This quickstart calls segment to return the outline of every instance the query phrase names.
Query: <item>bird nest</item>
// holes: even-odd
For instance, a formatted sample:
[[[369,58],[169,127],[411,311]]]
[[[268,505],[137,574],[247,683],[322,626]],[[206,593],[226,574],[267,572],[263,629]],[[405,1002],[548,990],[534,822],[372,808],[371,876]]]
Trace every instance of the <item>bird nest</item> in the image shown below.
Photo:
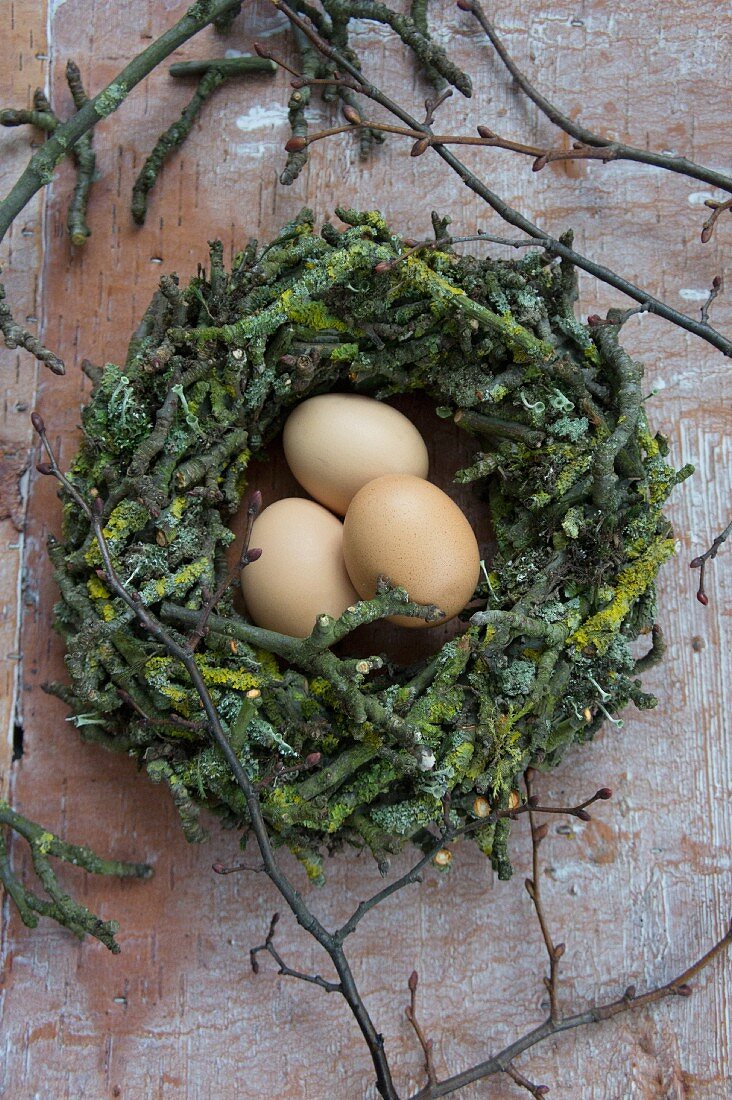
[[[445,819],[467,830],[503,878],[509,874],[508,820],[492,811],[511,806],[518,777],[527,765],[552,768],[570,744],[584,742],[628,704],[654,706],[638,675],[661,654],[653,582],[675,544],[661,507],[682,476],[666,463],[667,441],[647,428],[640,366],[619,347],[620,315],[585,326],[575,317],[576,281],[572,267],[539,250],[510,261],[455,255],[437,217],[435,243],[409,248],[377,212],[337,211],[346,229],[326,224],[318,236],[306,210],[262,250],[252,241],[225,272],[220,242],[211,244],[210,264],[182,290],[174,277],[164,277],[130,346],[125,366],[87,367],[95,387],[83,414],[83,438],[69,475],[82,494],[104,500],[104,532],[118,577],[184,639],[194,633],[202,606],[227,574],[226,549],[235,538],[226,520],[241,507],[251,460],[263,455],[295,404],[314,394],[345,389],[382,398],[419,390],[476,437],[475,462],[455,473],[455,482],[472,485],[492,524],[498,549],[484,567],[460,633],[419,664],[404,668],[381,655],[343,656],[338,643],[357,626],[396,613],[431,615],[388,584],[336,620],[322,615],[306,640],[261,631],[240,614],[231,588],[222,596],[196,649],[197,662],[235,750],[256,787],[272,837],[296,853],[313,879],[322,877],[322,855],[346,843],[372,851],[381,866],[407,842],[435,846],[430,826]],[[99,548],[81,509],[66,503],[62,540],[49,543],[59,589],[55,623],[67,641],[68,684],[51,686],[69,705],[82,736],[134,756],[153,779],[168,784],[189,839],[201,840],[200,807],[213,811],[231,826],[247,829],[247,804],[219,750],[209,739],[200,700],[182,665],[145,631],[106,583]],[[642,633],[652,635],[640,658],[631,645]]]

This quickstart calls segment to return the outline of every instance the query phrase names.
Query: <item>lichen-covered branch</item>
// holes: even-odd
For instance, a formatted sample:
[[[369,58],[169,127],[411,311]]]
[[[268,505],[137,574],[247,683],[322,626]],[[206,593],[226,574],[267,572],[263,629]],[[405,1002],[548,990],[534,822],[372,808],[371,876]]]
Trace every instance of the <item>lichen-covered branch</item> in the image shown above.
[[[6,801],[0,799],[0,880],[17,906],[22,920],[28,927],[36,927],[39,916],[47,916],[70,930],[81,939],[86,933],[98,939],[115,954],[121,950],[114,937],[120,926],[114,921],[104,921],[65,892],[58,881],[50,860],[55,859],[80,867],[90,873],[123,878],[147,879],[154,873],[148,864],[127,862],[102,858],[89,848],[65,841],[35,822],[12,809]],[[25,840],[29,846],[33,868],[45,892],[45,897],[36,893],[18,879],[12,867],[7,839],[8,830]]]
[[[144,605],[187,638],[191,657],[233,739],[271,831],[297,854],[314,880],[323,878],[323,854],[342,840],[372,850],[379,864],[441,819],[447,794],[457,829],[474,822],[476,796],[505,809],[523,769],[534,760],[550,767],[573,741],[584,740],[630,702],[650,707],[655,701],[643,691],[629,642],[655,623],[654,578],[673,546],[661,507],[679,478],[648,429],[637,365],[630,372],[614,325],[582,326],[573,316],[574,281],[539,250],[508,262],[457,256],[447,237],[418,252],[400,240],[378,213],[340,209],[343,229],[329,223],[319,237],[306,210],[263,248],[246,250],[227,273],[215,241],[209,271],[185,286],[164,278],[122,368],[110,364],[95,377],[93,397],[83,416],[85,437],[69,475],[74,487],[101,500],[103,533],[118,575],[133,579]],[[336,648],[357,626],[397,612],[436,617],[437,609],[412,606],[403,590],[384,588],[335,620],[321,615],[307,639],[294,639],[257,628],[235,610],[223,555],[233,536],[225,520],[243,498],[249,461],[263,453],[295,402],[338,385],[381,396],[420,389],[491,448],[457,476],[475,484],[487,507],[500,551],[480,577],[464,634],[418,668],[396,669],[379,653],[343,659]],[[190,837],[200,835],[194,808],[203,804],[234,825],[248,822],[247,805],[201,727],[207,720],[184,663],[139,629],[135,616],[105,579],[94,529],[78,508],[66,507],[63,544],[50,548],[62,596],[56,610],[59,627],[73,641],[68,662],[74,711],[88,736],[104,737],[132,752],[170,786]],[[496,818],[473,834],[502,877],[509,875],[508,819]],[[299,765],[317,758],[312,774]]]
[[[30,332],[19,324],[14,318],[6,302],[6,294],[4,285],[0,282],[0,327],[6,346],[11,350],[18,347],[22,347],[50,369],[54,374],[61,375],[65,374],[65,368],[61,359]]]
[[[86,216],[89,194],[94,178],[96,160],[93,148],[93,139],[94,129],[89,129],[73,146],[73,155],[77,172],[77,178],[67,214],[67,227],[72,243],[77,246],[83,245],[91,232],[87,223]],[[70,59],[66,66],[66,78],[77,111],[85,107],[89,100],[84,88],[79,67]]]
[[[144,225],[147,211],[148,195],[154,185],[164,161],[181,145],[190,132],[202,106],[218,87],[225,82],[227,76],[220,67],[208,69],[201,78],[192,98],[183,110],[179,119],[175,122],[161,135],[152,151],[148,156],[133,186],[132,193],[131,210],[134,221],[139,225]]]

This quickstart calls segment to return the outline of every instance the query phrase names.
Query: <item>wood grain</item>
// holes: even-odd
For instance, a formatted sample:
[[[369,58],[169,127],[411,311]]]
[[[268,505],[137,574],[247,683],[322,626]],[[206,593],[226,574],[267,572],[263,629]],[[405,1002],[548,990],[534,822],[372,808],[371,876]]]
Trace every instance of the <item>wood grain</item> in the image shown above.
[[[43,547],[60,514],[49,481],[33,478],[26,532],[22,697],[26,753],[12,770],[12,794],[18,807],[74,840],[87,840],[117,856],[154,861],[157,875],[150,884],[95,882],[65,870],[65,880],[91,907],[121,921],[120,957],[47,924],[31,933],[5,908],[0,1093],[14,1100],[124,1097],[128,1100],[349,1100],[374,1094],[360,1036],[334,999],[264,971],[256,978],[248,970],[248,948],[261,940],[277,898],[264,876],[213,877],[211,862],[236,858],[236,839],[212,826],[212,840],[200,848],[186,846],[167,794],[136,773],[131,762],[83,745],[41,683],[63,674],[62,648],[49,626],[55,593]],[[546,845],[545,898],[556,937],[568,943],[562,1003],[568,1007],[668,978],[719,937],[730,914],[730,615],[732,574],[724,552],[710,571],[710,607],[699,607],[687,563],[725,523],[730,497],[730,371],[722,356],[662,322],[646,317],[629,322],[624,343],[646,363],[653,425],[669,434],[674,462],[694,461],[699,471],[671,503],[680,554],[662,573],[659,617],[670,643],[667,662],[648,679],[662,703],[651,713],[628,712],[622,733],[609,729],[541,782],[545,797],[575,799],[606,783],[618,793],[589,824],[553,827]],[[38,205],[26,211],[3,254],[19,314],[30,311],[42,280],[45,339],[70,366],[65,380],[41,373],[37,400],[66,462],[76,447],[79,406],[89,391],[78,361],[117,360],[162,271],[193,272],[211,237],[220,236],[229,255],[252,233],[264,240],[306,201],[323,220],[337,203],[379,207],[409,236],[427,235],[431,208],[450,213],[458,231],[500,231],[500,224],[434,159],[410,160],[404,147],[392,140],[363,168],[346,138],[317,149],[303,178],[288,190],[276,183],[285,131],[285,75],[225,86],[211,101],[182,153],[167,164],[142,231],[132,226],[128,208],[131,182],[157,134],[177,116],[186,93],[162,71],[153,74],[96,133],[100,174],[89,213],[94,236],[73,254],[63,224],[72,173],[65,166],[46,198],[43,259]],[[352,944],[354,968],[405,1093],[421,1083],[421,1059],[403,1015],[408,973],[419,969],[423,1024],[433,1037],[439,1073],[465,1068],[540,1019],[544,1011],[540,939],[521,882],[529,866],[520,828],[516,828],[516,879],[498,884],[475,849],[461,850],[449,878],[430,873],[419,888],[393,899],[366,922]],[[723,168],[732,161],[725,95],[730,43],[714,0],[525,1],[519,6],[501,0],[492,12],[514,55],[569,112],[611,133]],[[503,195],[557,234],[572,225],[580,249],[691,312],[698,309],[732,235],[722,218],[712,243],[700,246],[704,187],[639,166],[619,164],[530,174],[528,164],[498,152],[471,154]],[[521,1059],[521,1068],[563,1100],[722,1100],[730,1095],[730,966],[702,975],[694,998],[555,1041]],[[182,10],[180,2],[68,0],[52,4],[50,85],[58,103],[66,102],[62,65],[72,55],[94,91]],[[515,91],[466,15],[446,4],[435,6],[440,35],[477,79],[473,102],[452,100],[443,118],[453,128],[483,122],[525,141],[549,141],[551,129]],[[12,32],[3,39],[3,99],[21,106],[42,77],[46,16],[41,4],[6,2]],[[388,32],[363,23],[358,39],[370,73],[417,105],[426,91]],[[331,861],[328,886],[310,897],[319,914],[333,922],[377,884],[372,865],[350,854]],[[3,730],[9,728],[18,566],[15,531],[5,526],[1,559]],[[262,34],[283,50],[282,19],[255,1],[224,44],[209,32],[180,52],[180,58],[250,47]],[[16,407],[32,394],[35,369],[25,355],[4,355],[2,428],[13,445],[27,446],[27,423]],[[289,960],[328,973],[316,947],[283,916],[279,946]],[[617,294],[583,277],[581,305],[584,315],[622,303]],[[3,170],[12,179],[29,150],[27,134],[2,134]],[[467,1100],[520,1096],[512,1082],[493,1080],[463,1093]],[[714,320],[722,330],[732,321],[728,295],[715,305]],[[28,872],[19,846],[13,858]]]
[[[18,745],[23,722],[22,701],[18,694],[20,654],[20,597],[25,485],[23,475],[29,460],[32,431],[28,415],[32,404],[38,365],[23,350],[9,351],[3,348],[0,352],[0,384],[3,404],[0,408],[0,604],[0,797],[7,792],[14,744]],[[25,0],[9,4],[1,16],[4,34],[3,66],[0,75],[0,100],[5,104],[29,105],[35,87],[44,83],[47,65],[44,5]],[[39,290],[42,283],[42,200],[40,196],[30,204],[10,230],[1,254],[2,278],[18,316],[34,327],[38,324],[41,305]],[[4,194],[26,162],[37,136],[18,129],[4,133],[0,166],[0,193]]]

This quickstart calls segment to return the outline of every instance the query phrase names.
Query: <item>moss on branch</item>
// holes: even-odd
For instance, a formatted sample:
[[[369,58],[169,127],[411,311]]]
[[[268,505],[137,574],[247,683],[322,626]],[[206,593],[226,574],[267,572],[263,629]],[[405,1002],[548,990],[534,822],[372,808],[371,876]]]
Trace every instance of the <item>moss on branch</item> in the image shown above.
[[[381,653],[341,658],[337,645],[357,627],[396,612],[434,618],[439,610],[412,605],[406,592],[383,584],[373,600],[358,602],[338,619],[320,615],[307,639],[288,638],[247,623],[226,592],[200,637],[195,659],[243,766],[258,789],[268,827],[320,882],[323,853],[349,842],[372,851],[380,866],[407,842],[425,844],[425,830],[442,821],[446,795],[458,823],[471,821],[476,794],[503,808],[528,763],[549,767],[628,704],[654,705],[637,676],[660,652],[660,642],[638,663],[629,644],[655,625],[655,576],[674,546],[662,506],[679,478],[648,428],[641,387],[642,369],[619,347],[617,323],[588,329],[573,317],[574,280],[540,251],[509,261],[457,256],[444,240],[417,258],[377,211],[337,210],[343,224],[315,233],[310,212],[305,210],[264,247],[248,246],[226,271],[219,241],[212,244],[209,268],[183,286],[165,277],[130,345],[124,368],[109,364],[94,376],[93,396],[83,414],[84,438],[69,475],[84,496],[101,495],[106,538],[117,573],[184,638],[195,633],[206,600],[223,576],[225,550],[233,536],[226,522],[245,492],[249,462],[262,455],[296,402],[336,387],[381,397],[418,390],[479,438],[481,449],[455,480],[473,485],[489,514],[499,552],[485,563],[463,634],[416,668],[395,668]],[[247,826],[247,807],[222,755],[208,743],[205,714],[183,666],[142,633],[129,610],[103,583],[96,543],[79,508],[65,509],[64,541],[50,546],[60,590],[56,625],[67,638],[70,687],[57,686],[82,734],[129,751],[171,791],[190,839],[201,839],[198,810],[203,805],[231,824]],[[509,873],[508,823],[475,835],[501,876]]]
[[[58,880],[50,860],[55,859],[80,867],[90,873],[121,878],[147,879],[154,873],[148,864],[105,859],[86,846],[76,845],[63,840],[42,826],[12,809],[6,801],[0,799],[0,880],[13,900],[24,923],[32,928],[37,926],[39,916],[49,917],[70,930],[81,939],[86,934],[95,937],[114,953],[118,953],[120,949],[115,939],[119,927],[116,921],[104,921],[64,891]],[[29,846],[33,868],[47,896],[39,895],[19,880],[12,866],[7,833],[12,833],[26,841]]]

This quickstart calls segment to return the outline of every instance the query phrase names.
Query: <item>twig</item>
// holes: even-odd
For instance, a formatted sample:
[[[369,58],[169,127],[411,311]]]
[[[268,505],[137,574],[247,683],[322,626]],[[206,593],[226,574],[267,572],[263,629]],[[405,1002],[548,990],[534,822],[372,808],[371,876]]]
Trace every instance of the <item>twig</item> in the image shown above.
[[[131,214],[136,224],[143,225],[147,214],[148,195],[155,183],[164,162],[184,141],[190,132],[197,116],[206,101],[228,77],[219,67],[207,69],[201,78],[193,96],[182,112],[180,116],[160,137],[145,162],[132,188]]]
[[[478,0],[458,0],[458,7],[462,10],[473,14],[518,86],[555,125],[582,144],[599,150],[598,154],[590,154],[588,149],[584,156],[592,155],[604,160],[624,159],[648,164],[703,181],[727,191],[732,191],[732,180],[729,176],[693,162],[686,158],[663,153],[655,153],[646,149],[603,138],[564,114],[536,89],[511,58]],[[575,150],[569,150],[563,158],[558,155],[548,159],[564,159],[575,156]]]
[[[121,687],[117,687],[117,693],[122,701],[136,713],[143,723],[166,726],[193,731],[205,731],[206,727],[205,723],[186,719],[176,714],[170,714],[164,717],[155,717],[147,714],[131,695]]]
[[[77,247],[83,245],[91,233],[86,217],[89,195],[95,174],[96,159],[93,147],[94,128],[90,128],[73,146],[73,158],[76,164],[77,178],[67,214],[67,227],[72,243]],[[66,79],[77,111],[82,109],[89,101],[83,85],[80,70],[74,61],[68,60],[66,67]]]
[[[410,138],[415,142],[411,151],[411,157],[422,156],[430,147],[452,145],[501,149],[532,158],[532,170],[537,173],[551,163],[569,160],[595,160],[604,163],[625,159],[614,145],[592,146],[576,142],[571,148],[536,146],[501,136],[487,126],[481,125],[477,127],[479,137],[468,134],[426,134],[424,129],[433,121],[429,115],[418,130],[363,118],[355,115],[346,115],[350,124],[320,130],[305,137],[293,137],[286,143],[285,148],[288,152],[300,151],[317,142],[338,134],[365,128],[375,133],[395,134]],[[729,204],[715,204],[720,207],[706,224],[713,225],[722,209]],[[298,85],[323,83],[322,81],[301,79],[292,83]],[[332,81],[340,86],[351,87],[352,81]]]
[[[259,964],[257,958],[257,954],[264,951],[270,954],[278,965],[278,973],[283,976],[292,977],[308,983],[314,984],[328,992],[343,993],[342,983],[329,981],[318,975],[313,975],[293,969],[286,964],[274,945],[273,941],[277,924],[279,920],[279,915],[276,911],[272,917],[267,935],[263,944],[250,948],[250,962],[252,970],[255,974],[259,973]]]
[[[529,809],[529,815],[532,849],[532,877],[525,880],[525,885],[533,904],[549,959],[550,969],[549,977],[545,981],[550,1000],[550,1019],[555,1022],[559,1017],[557,997],[557,987],[559,963],[565,951],[564,943],[555,944],[548,927],[543,905],[540,882],[539,853],[540,844],[548,832],[547,824],[537,825],[535,821],[535,810]],[[524,778],[527,795],[527,803],[530,808],[533,800],[532,787],[535,770],[528,768]]]
[[[413,1029],[424,1054],[427,1079],[430,1086],[437,1084],[437,1077],[433,1057],[433,1042],[425,1036],[416,1014],[416,996],[418,985],[418,972],[413,970],[407,983],[410,994],[410,1004],[405,1009],[405,1015]]]
[[[729,537],[732,532],[732,521],[721,534],[716,537],[708,550],[701,555],[696,557],[689,563],[691,569],[700,569],[698,589],[696,595],[697,600],[703,605],[707,606],[709,602],[705,589],[705,575],[707,562],[716,558],[720,548]]]
[[[202,76],[214,69],[229,77],[262,73],[276,73],[278,65],[273,60],[255,56],[246,55],[241,57],[206,59],[196,59],[172,64],[169,68],[170,75],[176,78],[185,78],[193,76]]]
[[[262,549],[249,547],[254,522],[262,509],[262,493],[257,489],[251,495],[247,509],[247,523],[237,564],[229,571],[213,594],[205,600],[197,623],[188,643],[191,652],[195,651],[201,640],[205,637],[208,627],[208,621],[212,612],[218,605],[226,592],[237,577],[247,565],[259,559]]]
[[[700,313],[701,315],[700,319],[704,323],[708,322],[709,311],[714,301],[722,291],[724,284],[722,275],[718,275],[713,278],[708,297],[701,309]]]
[[[539,242],[552,254],[559,256],[644,305],[649,311],[698,336],[728,356],[732,356],[732,341],[707,324],[702,323],[677,310],[621,277],[608,268],[584,256],[533,223],[494,192],[445,146],[435,144],[430,147],[452,168],[466,186],[481,198],[504,220]],[[432,135],[408,112],[362,75],[360,71],[326,41],[299,15],[284,4],[282,0],[269,0],[272,4],[282,11],[293,24],[305,34],[321,53],[333,62],[340,74],[348,74],[356,82],[361,93],[379,104],[413,130],[417,130],[429,141]]]
[[[115,954],[121,950],[114,937],[119,928],[117,921],[103,921],[82,904],[77,902],[62,890],[50,862],[51,857],[85,869],[89,873],[118,877],[147,879],[152,876],[154,870],[147,864],[104,859],[88,848],[65,841],[37,823],[16,812],[4,800],[0,799],[0,880],[18,908],[22,920],[30,928],[36,927],[39,915],[49,917],[68,928],[81,939],[86,933],[96,938]],[[4,832],[5,826],[28,842],[34,870],[48,897],[41,897],[20,882],[13,872]]]
[[[586,821],[591,820],[586,808],[597,801],[608,799],[613,795],[609,787],[599,789],[594,795],[573,807],[539,805],[532,797],[532,804],[526,803],[493,810],[486,815],[457,828],[446,829],[434,838],[434,844],[425,850],[424,854],[402,876],[385,886],[368,899],[359,903],[355,910],[336,934],[341,941],[354,932],[363,917],[385,900],[405,887],[421,881],[421,872],[444,846],[457,838],[468,835],[505,818],[513,820],[527,812],[567,815]]]
[[[4,285],[0,282],[0,330],[4,338],[6,346],[10,349],[22,347],[50,369],[53,374],[60,375],[65,374],[64,362],[49,349],[35,336],[16,322],[6,303],[6,297]]]
[[[218,875],[223,876],[244,871],[255,873],[265,873],[264,866],[255,867],[251,865],[243,863],[227,866],[219,862],[215,862],[212,866],[212,870]]]
[[[537,1085],[531,1081],[511,1064],[506,1067],[504,1072],[517,1084],[539,1100],[550,1091],[547,1085]]]
[[[206,101],[225,80],[254,73],[275,73],[278,67],[273,61],[254,56],[199,60],[176,63],[170,67],[171,76],[178,77],[201,76],[193,96],[182,112],[180,117],[160,137],[145,162],[133,186],[131,208],[133,219],[139,225],[143,225],[147,214],[148,196],[156,181],[165,160],[180,147],[190,133],[196,118]]]
[[[732,210],[732,197],[722,202],[709,199],[704,202],[707,207],[712,209],[712,213],[703,225],[701,235],[701,243],[707,243],[711,238],[718,219],[723,212]]]
[[[7,109],[0,110],[0,126],[13,127],[24,125],[31,125],[47,133],[53,133],[58,125],[58,119],[52,112],[40,109]]]

